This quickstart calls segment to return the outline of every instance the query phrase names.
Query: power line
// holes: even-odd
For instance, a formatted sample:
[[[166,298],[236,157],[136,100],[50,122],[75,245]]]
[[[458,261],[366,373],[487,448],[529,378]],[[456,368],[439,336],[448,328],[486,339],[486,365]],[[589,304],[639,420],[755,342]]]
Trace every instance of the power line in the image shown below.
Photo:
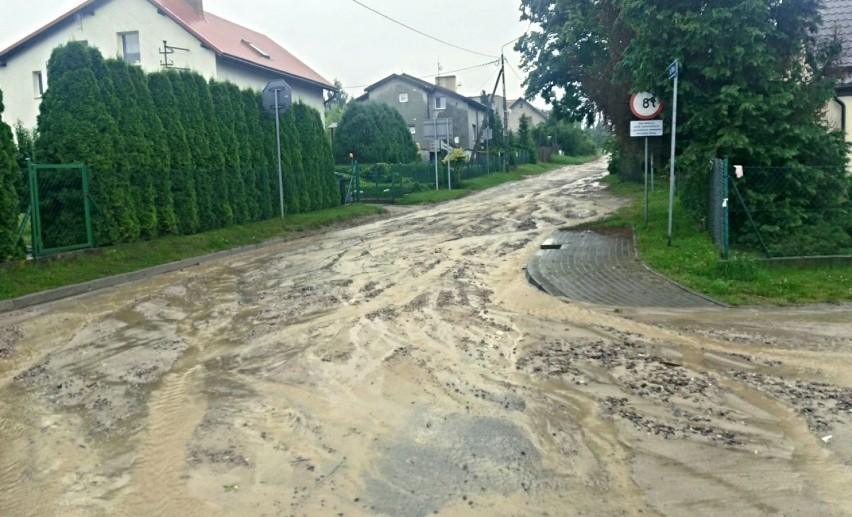
[[[496,56],[479,52],[462,47],[430,35],[395,19],[357,0],[352,0],[353,2],[390,21],[408,29],[416,33],[440,43],[444,44],[462,51],[485,57],[495,58]]]

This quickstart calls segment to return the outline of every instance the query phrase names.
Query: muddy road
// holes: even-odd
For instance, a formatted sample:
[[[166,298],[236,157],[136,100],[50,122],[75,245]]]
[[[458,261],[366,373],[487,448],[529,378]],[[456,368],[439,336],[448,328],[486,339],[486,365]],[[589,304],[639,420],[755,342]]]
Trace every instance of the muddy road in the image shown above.
[[[139,282],[0,316],[0,515],[718,515],[852,515],[852,306],[692,310],[624,309],[568,303],[551,298],[526,283],[523,267],[551,231],[603,215],[619,206],[597,183],[605,168],[603,161],[564,169],[439,206],[404,210],[368,224],[270,247]]]

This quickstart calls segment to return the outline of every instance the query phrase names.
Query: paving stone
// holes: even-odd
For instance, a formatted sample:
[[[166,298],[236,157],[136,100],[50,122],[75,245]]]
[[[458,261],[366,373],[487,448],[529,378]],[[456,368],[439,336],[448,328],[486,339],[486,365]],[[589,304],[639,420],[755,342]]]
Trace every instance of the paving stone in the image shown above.
[[[547,249],[539,249],[528,262],[527,273],[531,282],[550,294],[576,301],[604,305],[630,307],[714,307],[722,304],[690,290],[650,270],[637,258],[632,229],[607,229],[603,230],[569,230],[557,232],[546,240]]]

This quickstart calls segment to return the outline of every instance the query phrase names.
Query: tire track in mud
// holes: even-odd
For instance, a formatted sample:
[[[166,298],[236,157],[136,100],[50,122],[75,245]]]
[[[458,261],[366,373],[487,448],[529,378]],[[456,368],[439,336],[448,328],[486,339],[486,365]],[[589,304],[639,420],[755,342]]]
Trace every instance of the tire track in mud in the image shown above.
[[[191,436],[206,411],[206,403],[199,399],[200,387],[203,382],[203,366],[197,365],[182,373],[170,373],[163,378],[160,385],[151,395],[143,440],[137,449],[137,458],[131,470],[133,489],[117,512],[127,515],[162,515],[168,512],[183,515],[213,515],[218,513],[215,508],[190,494],[186,485],[188,470],[185,461]]]

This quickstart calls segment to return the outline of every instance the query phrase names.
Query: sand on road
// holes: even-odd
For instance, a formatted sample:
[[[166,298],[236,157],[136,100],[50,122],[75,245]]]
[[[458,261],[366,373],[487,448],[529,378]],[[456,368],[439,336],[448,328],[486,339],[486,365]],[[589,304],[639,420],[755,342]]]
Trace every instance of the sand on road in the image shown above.
[[[0,515],[852,515],[852,307],[673,309],[616,308],[572,303],[550,297],[526,283],[523,267],[552,231],[602,216],[620,206],[598,183],[607,165],[602,161],[570,167],[436,206],[402,210],[368,224],[280,244],[138,282],[0,316]]]

